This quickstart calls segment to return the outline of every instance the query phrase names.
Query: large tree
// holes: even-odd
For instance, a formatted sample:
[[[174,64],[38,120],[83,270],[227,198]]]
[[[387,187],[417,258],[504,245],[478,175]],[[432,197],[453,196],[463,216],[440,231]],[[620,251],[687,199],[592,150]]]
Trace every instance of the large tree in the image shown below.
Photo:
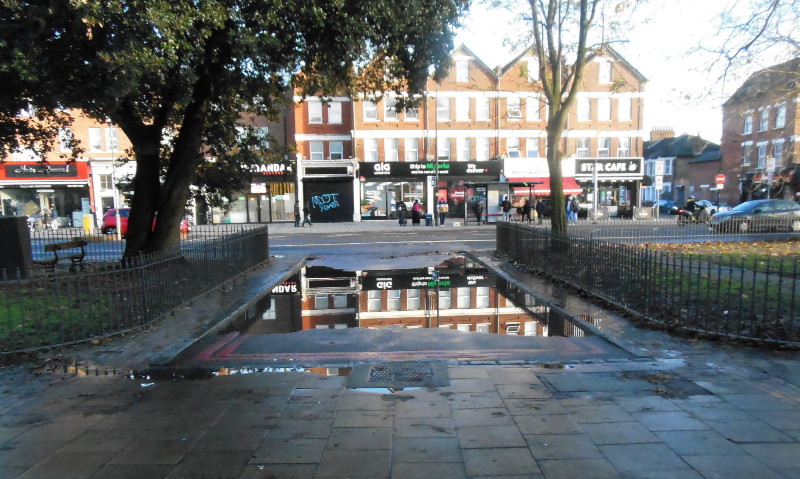
[[[172,0],[6,0],[0,6],[0,64],[13,73],[18,97],[28,99],[36,105],[78,108],[97,119],[117,124],[130,140],[136,164],[126,256],[177,247],[179,239],[177,227],[198,170],[210,178],[225,174],[224,160],[233,158],[226,151],[252,151],[238,144],[255,136],[236,134],[241,112],[274,116],[281,110],[288,88],[298,87],[302,94],[328,95],[358,85],[360,89],[421,92],[432,64],[439,79],[447,69],[454,28],[468,6],[468,0]],[[150,226],[157,214],[158,220],[152,232]]]

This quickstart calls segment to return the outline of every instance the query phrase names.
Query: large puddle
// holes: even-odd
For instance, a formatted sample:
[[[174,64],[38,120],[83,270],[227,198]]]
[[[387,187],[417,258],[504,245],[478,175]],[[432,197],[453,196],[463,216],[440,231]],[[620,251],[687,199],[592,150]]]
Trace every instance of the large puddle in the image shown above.
[[[309,330],[365,328],[431,328],[450,329],[466,333],[535,336],[581,337],[588,335],[586,331],[536,298],[523,292],[464,256],[455,255],[423,268],[343,270],[324,266],[306,266],[294,277],[273,288],[271,292],[253,305],[221,333],[225,335],[234,331],[251,335],[278,334]]]

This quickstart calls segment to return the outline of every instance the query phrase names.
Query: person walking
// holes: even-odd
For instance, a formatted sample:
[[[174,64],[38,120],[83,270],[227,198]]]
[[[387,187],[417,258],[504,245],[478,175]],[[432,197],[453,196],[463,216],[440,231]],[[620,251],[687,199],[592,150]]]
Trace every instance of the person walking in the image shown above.
[[[439,201],[437,205],[437,209],[439,224],[440,226],[444,226],[446,217],[449,210],[448,205],[443,196]]]
[[[416,226],[420,224],[420,222],[422,211],[422,207],[418,200],[419,199],[414,199],[414,201],[411,209],[412,223],[413,226]]]
[[[523,202],[522,208],[522,212],[521,223],[524,223],[526,218],[527,218],[528,223],[531,223],[531,205],[527,199]]]
[[[294,207],[294,211],[295,227],[300,227],[301,219],[302,221],[300,205],[299,201],[296,201]]]
[[[543,219],[546,206],[545,202],[542,200],[538,200],[536,206],[537,216],[537,220],[538,224],[542,224]]]
[[[398,222],[400,226],[407,226],[407,221],[408,211],[407,206],[403,200],[399,199],[396,204],[396,209],[398,216]]]
[[[570,201],[570,209],[572,217],[572,223],[577,224],[578,217],[578,213],[580,209],[580,204],[578,200],[577,196],[573,195]]]
[[[302,228],[303,227],[307,224],[312,227],[311,216],[311,209],[310,205],[308,201],[306,201],[303,208],[304,219],[302,224]]]
[[[510,201],[506,195],[501,203],[502,212],[503,216],[503,221],[509,222],[510,218],[510,211],[512,206]]]
[[[475,215],[478,226],[481,224],[483,213],[483,202],[479,197],[475,197],[473,204],[473,211]]]

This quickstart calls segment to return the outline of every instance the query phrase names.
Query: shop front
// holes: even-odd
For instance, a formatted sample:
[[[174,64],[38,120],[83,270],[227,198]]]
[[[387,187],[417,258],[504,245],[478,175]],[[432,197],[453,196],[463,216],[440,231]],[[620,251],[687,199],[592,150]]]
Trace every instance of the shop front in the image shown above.
[[[252,174],[252,179],[248,190],[241,191],[233,197],[228,209],[224,210],[215,208],[211,212],[212,222],[217,223],[265,223],[289,221],[294,221],[293,209],[297,197],[295,185],[295,176],[292,166],[281,163],[255,165],[249,168]]]
[[[639,157],[629,158],[581,158],[575,159],[575,178],[588,193],[587,200],[592,209],[597,209],[599,216],[632,218],[633,214],[633,208],[640,205],[640,198],[641,184],[644,178],[643,173],[643,158]]]
[[[396,217],[396,203],[402,199],[409,207],[415,199],[420,201],[427,213],[433,213],[440,197],[446,200],[449,208],[448,217],[454,219],[463,218],[467,210],[464,206],[471,202],[481,200],[486,201],[489,194],[488,184],[497,181],[501,170],[501,162],[496,160],[489,161],[441,162],[385,162],[381,163],[359,162],[360,194],[361,214],[363,219],[383,219]]]
[[[355,180],[355,176],[357,161],[352,159],[336,160],[307,160],[299,159],[298,167],[302,201],[301,205],[309,209],[312,223],[327,223],[352,222],[361,220],[357,213],[355,200],[358,187]]]
[[[57,219],[61,226],[81,226],[83,214],[91,214],[91,206],[89,165],[85,161],[67,162],[3,162],[0,166],[0,202],[3,216],[49,216]]]

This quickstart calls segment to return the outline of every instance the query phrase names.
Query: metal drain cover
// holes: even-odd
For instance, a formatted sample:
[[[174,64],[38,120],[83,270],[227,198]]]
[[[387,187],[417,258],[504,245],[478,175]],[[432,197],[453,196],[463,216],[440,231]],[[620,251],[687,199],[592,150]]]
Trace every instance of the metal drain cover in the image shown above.
[[[449,385],[449,381],[446,364],[442,362],[404,361],[400,362],[391,362],[376,364],[366,364],[353,367],[348,377],[347,388],[393,388],[416,387],[440,387]]]

